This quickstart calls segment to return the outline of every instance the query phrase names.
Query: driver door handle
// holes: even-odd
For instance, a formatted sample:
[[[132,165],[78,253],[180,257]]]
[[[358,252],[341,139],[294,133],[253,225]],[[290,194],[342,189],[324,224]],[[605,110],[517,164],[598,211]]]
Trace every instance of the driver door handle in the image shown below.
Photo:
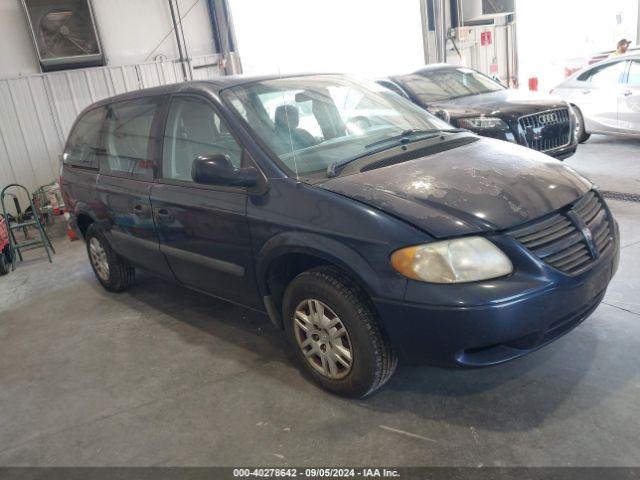
[[[590,94],[591,92],[591,90],[587,89],[583,90],[582,89],[582,94],[587,95],[585,94]]]
[[[630,96],[634,93],[630,90],[627,90],[622,93],[623,96],[628,97],[626,96]]]

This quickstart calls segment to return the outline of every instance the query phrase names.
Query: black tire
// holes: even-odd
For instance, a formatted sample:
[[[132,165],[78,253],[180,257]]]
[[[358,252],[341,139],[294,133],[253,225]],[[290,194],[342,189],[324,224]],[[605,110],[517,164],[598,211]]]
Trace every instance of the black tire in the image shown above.
[[[93,270],[97,278],[104,288],[112,292],[120,292],[130,287],[135,282],[135,270],[128,261],[120,256],[112,249],[100,228],[95,224],[91,224],[86,231],[85,237],[87,248],[87,252]],[[92,260],[92,256],[90,250],[92,239],[98,242],[104,250],[109,270],[105,278],[98,271]]]
[[[330,267],[318,267],[298,275],[286,289],[283,301],[284,323],[286,334],[293,347],[296,358],[306,373],[323,388],[337,395],[359,398],[369,395],[384,385],[393,374],[397,365],[397,358],[392,349],[388,339],[378,323],[375,313],[366,294],[353,282],[337,269]],[[350,369],[344,378],[334,379],[319,373],[310,363],[298,342],[294,325],[296,309],[308,299],[318,300],[334,311],[346,330],[352,353],[352,361]]]
[[[5,251],[0,251],[0,275],[5,275],[9,273],[10,269],[10,261],[9,257]]]
[[[584,120],[580,110],[577,107],[573,106],[573,110],[575,114],[578,125],[576,127],[576,133],[577,139],[579,143],[584,143],[589,139],[591,135],[585,131],[585,127]]]

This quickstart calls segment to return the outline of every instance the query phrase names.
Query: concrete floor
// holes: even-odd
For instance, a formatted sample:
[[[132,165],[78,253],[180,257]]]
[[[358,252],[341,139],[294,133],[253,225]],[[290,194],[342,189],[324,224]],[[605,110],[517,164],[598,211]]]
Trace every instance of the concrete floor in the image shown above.
[[[41,259],[32,259],[7,277],[0,277],[0,465],[385,465],[402,466],[435,465],[475,466],[480,465],[640,465],[640,299],[640,203],[609,202],[621,225],[623,250],[620,269],[603,302],[591,318],[566,337],[529,356],[501,367],[474,371],[449,371],[432,368],[401,368],[385,389],[365,401],[349,401],[326,394],[304,379],[290,362],[283,340],[265,317],[146,276],[130,292],[109,295],[94,279],[81,242],[57,241],[59,251],[52,266]],[[605,189],[636,193],[640,191],[640,142],[593,137],[568,163],[591,177]]]

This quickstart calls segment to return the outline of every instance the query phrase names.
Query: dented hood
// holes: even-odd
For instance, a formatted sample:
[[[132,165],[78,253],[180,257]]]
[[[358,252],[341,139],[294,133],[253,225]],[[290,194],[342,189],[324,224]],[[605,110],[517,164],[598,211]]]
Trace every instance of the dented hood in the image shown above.
[[[382,168],[335,178],[322,183],[320,187],[352,198],[375,207],[409,222],[435,237],[442,238],[486,231],[506,229],[535,219],[569,204],[584,194],[592,187],[591,183],[560,162],[538,152],[506,142],[489,139],[482,139],[471,144]]]

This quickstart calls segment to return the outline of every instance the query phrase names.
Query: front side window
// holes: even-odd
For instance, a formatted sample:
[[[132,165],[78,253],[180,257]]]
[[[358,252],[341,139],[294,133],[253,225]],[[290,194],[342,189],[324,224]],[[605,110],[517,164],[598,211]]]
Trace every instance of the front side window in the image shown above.
[[[241,167],[242,149],[232,136],[228,128],[221,118],[211,105],[202,100],[191,97],[177,97],[172,100],[165,131],[163,147],[163,178],[185,181],[192,181],[191,173],[193,162],[198,156],[204,156],[220,154],[227,155],[235,167]]]
[[[106,151],[106,162],[102,162],[103,170],[113,173],[146,177],[152,177],[154,164],[152,157],[152,144],[155,139],[151,137],[152,133],[152,125],[159,106],[158,100],[151,98],[143,98],[138,100],[120,102],[109,105],[103,143]]]
[[[432,70],[411,74],[398,78],[405,88],[422,101],[426,103],[452,99],[504,90],[503,86],[480,73],[470,69],[462,68],[447,68],[449,69]]]
[[[633,60],[630,64],[627,83],[630,85],[640,86],[640,60]]]
[[[106,114],[106,107],[99,107],[86,113],[79,119],[69,137],[63,158],[64,164],[76,166],[85,168],[98,169],[99,165],[99,157],[103,152],[101,149],[101,132],[103,127]]]
[[[593,84],[599,86],[609,86],[618,84],[626,68],[626,61],[622,61],[616,63],[597,68],[592,71],[589,81]]]
[[[368,155],[380,147],[379,143],[405,132],[424,132],[431,133],[452,128],[449,124],[442,121],[405,99],[374,82],[358,81],[344,76],[318,75],[275,79],[232,87],[222,92],[223,99],[242,116],[253,131],[280,161],[292,176],[326,172],[331,165]]]

